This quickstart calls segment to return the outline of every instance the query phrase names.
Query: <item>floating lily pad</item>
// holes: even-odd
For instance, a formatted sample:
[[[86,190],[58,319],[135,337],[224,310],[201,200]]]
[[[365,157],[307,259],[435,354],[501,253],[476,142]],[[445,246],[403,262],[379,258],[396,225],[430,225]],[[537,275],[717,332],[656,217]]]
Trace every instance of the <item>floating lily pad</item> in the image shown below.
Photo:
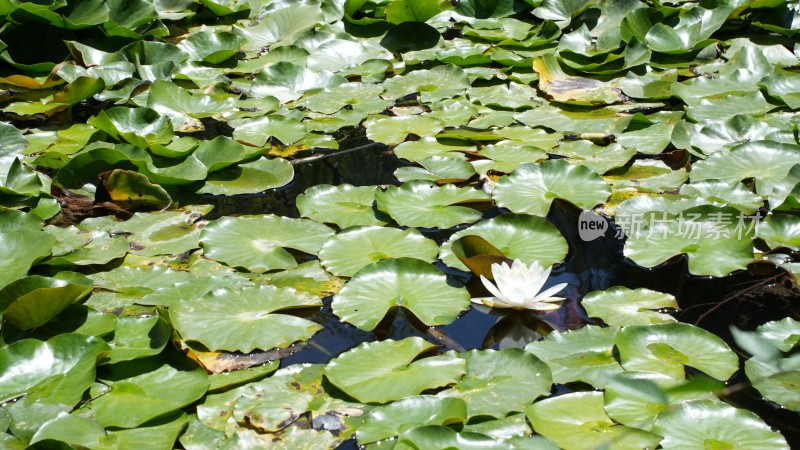
[[[263,147],[271,137],[278,139],[281,143],[288,145],[298,141],[306,136],[306,130],[301,122],[293,119],[278,115],[272,115],[253,120],[247,120],[237,126],[232,135],[233,139],[257,147]]]
[[[463,94],[470,85],[469,79],[462,69],[454,65],[446,64],[427,70],[417,70],[388,79],[383,83],[385,91],[382,97],[388,100],[394,100],[413,93],[418,92],[422,102],[432,102],[457,96]]]
[[[418,259],[427,262],[433,262],[436,258],[439,249],[435,242],[426,238],[414,229],[401,230],[376,226],[365,226],[346,230],[328,239],[319,253],[320,262],[331,273],[341,276],[351,276],[367,265],[380,260],[401,258],[406,257]]]
[[[321,306],[321,300],[317,297],[288,288],[279,288],[272,286],[261,286],[257,288],[247,288],[240,291],[224,290],[216,290],[200,299],[184,299],[170,309],[170,317],[175,328],[185,341],[199,342],[209,350],[216,351],[220,350],[250,352],[256,349],[267,350],[278,347],[285,347],[295,342],[310,338],[321,326],[306,319],[280,313],[285,310]]]
[[[469,162],[455,158],[432,156],[417,161],[423,167],[402,167],[397,169],[394,174],[399,181],[404,182],[414,180],[424,180],[435,181],[440,184],[467,180],[477,173]]]
[[[643,325],[666,322],[675,322],[675,317],[656,311],[663,308],[678,308],[677,301],[672,295],[641,288],[632,290],[621,286],[616,286],[603,291],[595,291],[586,295],[581,302],[590,317],[596,317],[602,319],[606,324],[623,326],[630,325]]]
[[[291,182],[294,176],[293,166],[287,161],[281,158],[268,158],[262,157],[254,161],[224,168],[208,175],[203,186],[197,192],[201,194],[224,195],[254,194],[268,190],[281,187]]]
[[[129,428],[136,427],[154,418],[168,414],[194,402],[204,395],[209,385],[208,377],[204,369],[192,361],[174,353],[166,360],[156,356],[118,363],[107,367],[105,372],[99,375],[99,379],[105,384],[100,392],[96,392],[92,399],[74,412],[81,417],[92,418],[105,427],[120,427]]]
[[[652,325],[627,325],[616,337],[616,345],[619,351],[622,366],[629,371],[644,371],[661,373],[676,379],[682,379],[686,376],[684,366],[690,366],[724,382],[738,369],[738,358],[720,338],[700,328],[685,323],[663,323]]]
[[[118,318],[113,338],[109,343],[112,352],[104,359],[103,364],[111,364],[156,355],[160,353],[169,342],[172,331],[172,327],[160,316],[126,316]]]
[[[11,324],[23,330],[27,330],[39,327],[47,323],[71,305],[85,298],[93,289],[92,281],[76,273],[68,272],[62,272],[51,278],[39,276],[29,276],[15,281],[0,290],[0,308],[4,322]]]
[[[474,209],[461,205],[473,203],[487,203],[490,197],[482,191],[467,187],[459,188],[453,185],[448,185],[440,187],[431,185],[423,181],[406,182],[400,187],[390,186],[384,191],[376,192],[377,207],[387,213],[401,225],[405,226],[446,229],[464,223],[472,223],[480,219],[481,213]]]
[[[678,449],[705,448],[709,445],[732,448],[765,449],[784,449],[789,447],[782,435],[773,430],[752,412],[735,408],[723,402],[714,400],[702,400],[682,403],[673,408],[658,415],[654,424],[653,431],[665,437],[660,446],[666,449]]]
[[[562,261],[568,252],[568,244],[555,226],[543,218],[521,214],[506,214],[481,222],[461,231],[454,233],[448,241],[441,246],[440,257],[446,265],[466,271],[470,270],[453,254],[452,248],[453,242],[465,236],[477,236],[484,239],[511,260],[520,260],[528,266],[535,260],[544,267],[548,267]]]
[[[325,369],[325,374],[329,381],[359,401],[371,403],[384,403],[420,393],[424,390],[443,386],[457,382],[466,370],[466,361],[452,355],[444,355],[425,358],[412,362],[420,354],[433,348],[433,345],[420,338],[412,337],[397,341],[384,341],[364,343],[332,360]]]
[[[612,445],[616,448],[625,449],[655,448],[661,440],[660,436],[638,429],[616,424],[610,419],[603,408],[603,393],[595,391],[570,393],[536,402],[527,409],[527,415],[535,431],[550,439],[562,448],[593,448],[599,445]]]
[[[538,397],[546,395],[550,392],[552,381],[549,367],[534,355],[518,348],[507,348],[499,351],[487,350],[481,351],[473,350],[462,355],[467,361],[467,372],[460,382],[451,388],[436,394],[442,398],[462,398],[466,404],[468,417],[485,416],[503,418],[510,412],[521,412]]]
[[[514,212],[546,216],[554,199],[561,198],[569,201],[583,209],[589,210],[606,201],[610,193],[610,189],[598,174],[586,167],[574,165],[562,160],[552,160],[537,164],[530,163],[521,165],[510,175],[501,179],[494,188],[493,196],[498,205],[509,209]]]
[[[434,136],[440,132],[444,127],[442,123],[436,119],[425,116],[401,116],[381,119],[372,122],[367,125],[367,137],[374,141],[390,145],[398,144],[406,140],[407,136],[411,134],[421,137]]]
[[[582,381],[598,388],[604,387],[611,376],[621,373],[623,369],[615,358],[613,348],[619,328],[613,326],[605,328],[601,328],[594,326],[587,326],[581,329],[550,333],[544,340],[532,342],[526,346],[525,350],[535,355],[548,364],[552,372],[553,382],[563,384],[575,381]]]
[[[800,248],[800,221],[796,216],[783,214],[775,214],[768,217],[761,223],[758,229],[758,237],[764,239],[771,248],[784,247],[788,247],[796,250]]]
[[[452,286],[447,282],[447,277],[436,268],[427,262],[411,258],[401,258],[372,263],[359,270],[347,284],[334,298],[332,304],[333,312],[344,321],[368,331],[373,330],[388,311],[397,307],[402,307],[410,311],[423,323],[429,326],[442,325],[452,322],[469,304],[469,295],[466,289]]]
[[[792,411],[800,411],[800,396],[797,388],[800,383],[800,370],[786,370],[770,361],[764,360],[767,358],[756,356],[745,361],[745,373],[747,377],[762,396],[766,399],[776,403],[782,407]]]
[[[263,216],[227,217],[211,222],[201,233],[200,242],[207,257],[234,266],[241,266],[253,272],[263,272],[271,270],[297,267],[296,259],[285,249],[289,248],[312,254],[317,254],[327,238],[333,234],[333,230],[324,225],[305,219],[293,219],[268,215]]]
[[[360,225],[382,225],[386,223],[377,217],[373,208],[376,188],[371,186],[362,186],[358,187],[347,184],[335,186],[322,184],[311,187],[304,193],[298,196],[296,200],[297,207],[301,215],[320,222],[334,223],[342,228]]]
[[[467,404],[460,398],[442,398],[426,395],[407,397],[384,406],[380,406],[373,409],[365,416],[363,424],[356,433],[356,437],[360,445],[366,444],[397,436],[408,430],[420,426],[439,424],[446,425],[467,422]]]
[[[696,275],[724,276],[735,270],[744,268],[753,258],[752,240],[756,228],[751,217],[735,209],[702,206],[684,210],[677,214],[655,214],[647,218],[643,216],[628,216],[629,223],[634,229],[625,244],[624,255],[638,264],[647,267],[652,267],[662,263],[679,254],[687,254],[689,259],[689,271]],[[632,222],[639,219],[638,224]]]

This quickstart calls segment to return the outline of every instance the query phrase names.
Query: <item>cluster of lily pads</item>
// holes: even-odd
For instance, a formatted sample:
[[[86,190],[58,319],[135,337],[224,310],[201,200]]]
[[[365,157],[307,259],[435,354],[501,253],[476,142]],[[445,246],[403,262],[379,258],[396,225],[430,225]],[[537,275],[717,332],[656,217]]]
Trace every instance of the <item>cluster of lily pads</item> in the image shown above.
[[[487,288],[502,264],[543,269],[564,262],[572,248],[548,217],[554,202],[606,215],[626,237],[623,254],[642,267],[655,267],[684,256],[693,275],[723,277],[760,259],[794,272],[793,252],[800,249],[799,45],[800,5],[796,1],[730,0],[651,2],[636,0],[167,0],[5,1],[0,1],[0,301],[0,442],[7,448],[332,448],[351,440],[367,448],[426,449],[451,448],[788,448],[787,440],[753,413],[720,400],[741,360],[721,338],[660,311],[680,308],[674,296],[654,291],[616,287],[590,293],[580,303],[594,324],[494,349],[441,348],[418,335],[365,342],[318,364],[281,364],[281,360],[330,324],[372,333],[399,308],[421,328],[449,325],[470,309],[504,305],[465,280],[482,277]],[[209,197],[254,194],[288,185],[307,156],[331,157],[364,143],[363,153],[385,146],[406,163],[390,186],[315,185],[297,197],[294,217],[271,214],[210,218]],[[740,374],[767,400],[789,411],[800,411],[800,321],[788,318],[735,334],[738,346],[751,355]],[[559,302],[536,302],[536,309],[554,309]]]

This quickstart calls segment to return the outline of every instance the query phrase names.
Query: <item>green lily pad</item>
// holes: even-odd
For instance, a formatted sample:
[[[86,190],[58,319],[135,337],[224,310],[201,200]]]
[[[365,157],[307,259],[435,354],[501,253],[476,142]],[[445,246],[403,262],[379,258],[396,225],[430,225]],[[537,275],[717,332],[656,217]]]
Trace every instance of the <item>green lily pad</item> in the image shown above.
[[[672,295],[641,288],[632,290],[622,286],[616,286],[603,291],[595,291],[586,295],[581,302],[590,317],[596,317],[602,319],[606,324],[622,326],[631,325],[643,325],[675,321],[675,317],[656,311],[662,308],[678,308],[677,301]]]
[[[665,437],[660,446],[665,449],[694,449],[707,448],[712,445],[721,448],[774,449],[788,449],[787,441],[778,433],[774,431],[755,414],[745,410],[735,408],[723,402],[714,400],[702,400],[682,403],[674,408],[659,414],[654,423],[653,431]]]
[[[548,395],[551,389],[552,381],[549,367],[533,354],[517,348],[507,348],[500,351],[488,350],[481,351],[473,350],[462,355],[467,361],[467,374],[454,386],[436,395],[441,398],[462,398],[466,403],[468,417],[485,416],[503,418],[510,412],[521,412],[538,397]]]
[[[175,211],[164,211],[148,213],[136,213],[129,219],[123,222],[103,223],[96,222],[91,219],[86,220],[80,225],[92,229],[94,224],[109,233],[127,233],[127,240],[130,246],[129,252],[145,256],[180,254],[198,248],[201,229],[205,222],[197,220],[212,209],[204,204]]]
[[[689,261],[689,271],[696,275],[724,276],[735,270],[745,268],[753,258],[752,239],[754,235],[755,226],[750,217],[732,208],[720,208],[709,206],[701,206],[684,210],[677,214],[655,214],[645,222],[643,216],[627,216],[626,220],[634,229],[625,244],[624,255],[640,265],[647,267],[652,267],[660,264],[679,254],[687,254]],[[638,225],[632,222],[639,219]]]
[[[271,137],[278,139],[281,143],[288,145],[298,141],[306,136],[306,129],[300,121],[275,114],[276,115],[265,116],[255,120],[247,120],[236,126],[232,136],[235,140],[258,147],[263,147]]]
[[[760,116],[776,108],[776,106],[771,104],[766,100],[761,92],[757,90],[749,94],[741,95],[730,95],[724,94],[717,98],[713,97],[705,98],[696,104],[687,106],[687,116],[696,121],[723,121],[728,120],[740,114],[746,114],[754,116]]]
[[[436,119],[425,116],[413,116],[407,116],[391,117],[377,120],[367,124],[367,137],[374,141],[390,145],[398,144],[406,140],[407,136],[411,134],[421,137],[434,136],[440,132],[444,127],[442,123]]]
[[[652,432],[653,422],[659,413],[685,401],[708,399],[716,399],[714,392],[723,388],[722,384],[715,385],[706,378],[698,378],[690,381],[678,380],[662,374],[651,372],[624,372],[613,377],[605,387],[605,410],[614,420],[628,426]]]
[[[636,149],[632,147],[624,147],[619,144],[612,144],[605,146],[598,145],[586,140],[580,140],[572,142],[564,142],[552,153],[568,157],[570,162],[577,165],[582,165],[587,167],[598,174],[603,174],[614,168],[625,166],[636,153]]]
[[[425,358],[411,362],[422,353],[431,349],[435,346],[418,337],[411,337],[398,341],[382,341],[365,343],[340,355],[329,363],[325,369],[325,374],[329,381],[349,395],[362,402],[373,403],[385,403],[405,397],[418,394],[424,390],[443,386],[457,382],[466,371],[466,361],[452,355],[444,355]]]
[[[68,272],[61,272],[54,278],[35,276],[25,277],[11,283],[0,290],[0,308],[4,322],[11,324],[23,330],[28,330],[42,326],[58,315],[69,306],[85,298],[93,289],[92,281],[76,273]]]
[[[103,364],[113,364],[123,361],[127,361],[159,354],[169,342],[172,331],[172,327],[160,316],[127,316],[118,318],[113,338],[109,343],[112,352],[103,360]]]
[[[171,82],[159,79],[154,81],[149,88],[147,102],[148,107],[170,118],[175,131],[191,131],[202,130],[203,126],[197,119],[216,115],[233,110],[235,106],[234,100],[229,97],[221,97],[214,95],[203,95],[193,94]]]
[[[299,99],[303,93],[312,89],[334,86],[348,82],[345,78],[327,71],[317,71],[305,68],[290,62],[282,61],[270,66],[258,73],[252,81],[250,88],[250,94],[256,97],[262,97],[273,96],[277,98],[283,103]]]
[[[60,228],[50,225],[45,227],[45,231],[57,239],[57,244],[52,248],[53,257],[45,262],[50,266],[63,266],[104,264],[125,256],[129,249],[129,245],[124,236],[120,235],[111,235],[106,231],[95,229],[84,231],[73,226],[66,228]]]
[[[217,31],[210,29],[202,28],[190,34],[185,40],[181,42],[180,47],[189,54],[191,59],[198,60],[214,64],[218,64],[223,62],[234,56],[241,45],[245,42],[244,38],[231,32],[221,31]]]
[[[435,137],[427,136],[415,141],[410,141],[404,142],[395,147],[394,154],[400,158],[406,159],[410,161],[419,161],[429,157],[437,156],[458,159],[465,159],[466,157],[462,152],[474,151],[474,146],[470,145],[449,145],[438,142]]]
[[[800,383],[800,370],[787,370],[770,362],[759,356],[748,359],[745,363],[745,374],[752,384],[765,399],[776,403],[786,409],[793,411],[800,411],[800,396],[797,388]]]
[[[390,78],[383,83],[386,92],[381,96],[388,100],[395,100],[418,91],[420,100],[426,103],[455,97],[463,94],[470,86],[469,79],[463,69],[451,64],[446,64],[429,69],[417,70]]]
[[[446,426],[430,425],[411,429],[399,436],[393,449],[400,450],[410,450],[424,448],[434,448],[443,449],[456,448],[466,450],[473,450],[484,449],[488,450],[521,449],[553,450],[556,448],[548,441],[539,437],[528,439],[524,438],[507,440],[495,438],[485,434],[468,431],[458,432]]]
[[[439,250],[435,242],[426,238],[413,228],[402,230],[377,226],[366,226],[348,229],[327,240],[319,253],[320,262],[329,272],[339,276],[351,276],[367,265],[380,260],[402,258],[406,257],[418,259],[429,263],[435,260]]]
[[[384,406],[380,406],[373,409],[365,416],[363,423],[356,432],[356,437],[360,445],[366,444],[397,436],[408,430],[420,426],[437,424],[446,425],[467,422],[467,405],[462,399],[449,397],[443,398],[427,395],[407,397]]]
[[[333,295],[341,290],[345,282],[342,278],[335,277],[328,272],[321,266],[319,261],[310,261],[300,265],[296,268],[271,273],[263,275],[264,280],[277,287],[290,287],[316,296],[321,298]]]
[[[567,200],[579,207],[588,210],[606,201],[611,191],[599,175],[586,167],[574,165],[562,160],[551,160],[539,164],[531,163],[520,165],[511,175],[501,178],[495,187],[493,195],[498,205],[509,209],[514,212],[546,216],[554,199],[559,198]]]
[[[460,159],[445,157],[434,156],[418,160],[418,163],[423,167],[402,167],[397,169],[394,174],[397,179],[401,182],[416,180],[422,180],[435,181],[441,184],[449,182],[466,180],[472,177],[476,172],[472,165],[468,162]]]
[[[442,245],[439,256],[446,265],[466,271],[470,270],[453,253],[452,246],[455,241],[465,236],[477,236],[482,238],[511,260],[520,260],[528,266],[535,260],[544,267],[549,267],[562,261],[568,252],[568,244],[556,227],[544,218],[522,214],[504,214],[488,220],[480,222],[466,229],[454,233],[447,242]]]
[[[796,216],[784,214],[776,214],[768,216],[759,226],[758,231],[758,237],[764,239],[770,248],[785,247],[796,249],[800,248],[800,221]]]
[[[376,191],[377,207],[388,214],[396,220],[398,224],[405,226],[446,229],[464,223],[472,223],[480,219],[482,213],[461,204],[488,202],[489,196],[482,191],[467,187],[459,188],[453,185],[438,187],[423,181],[406,182],[400,187],[390,186],[384,191]]]
[[[393,103],[382,99],[379,95],[383,93],[383,87],[378,84],[363,83],[348,83],[326,88],[306,96],[297,102],[307,107],[313,111],[325,114],[333,114],[340,110],[347,105],[353,110],[365,114],[377,114],[383,111]]]
[[[377,217],[373,208],[376,188],[372,186],[353,186],[345,183],[337,186],[321,184],[309,188],[302,194],[297,197],[296,202],[298,210],[302,216],[321,222],[333,223],[342,228],[361,225],[382,225],[386,223]]]
[[[294,174],[293,165],[283,158],[270,158],[262,157],[254,161],[224,168],[208,175],[203,186],[196,191],[201,194],[228,195],[253,194],[276,188],[282,187],[292,181]]]
[[[593,448],[600,445],[612,445],[616,448],[627,449],[655,448],[661,440],[660,436],[638,429],[616,424],[610,419],[603,408],[604,401],[602,391],[570,393],[536,402],[527,409],[527,415],[535,431],[550,439],[561,447],[574,449]]]
[[[686,376],[684,366],[688,365],[724,382],[738,369],[738,358],[720,338],[700,328],[685,323],[663,323],[651,325],[627,325],[616,337],[616,345],[619,351],[622,366],[629,371],[644,371],[661,373],[676,379],[682,379]]]
[[[452,322],[469,304],[469,295],[466,289],[449,285],[446,276],[427,262],[411,258],[400,258],[372,263],[359,270],[347,284],[334,298],[332,304],[333,312],[344,321],[352,324],[363,330],[372,331],[388,311],[397,307],[403,307],[412,313],[423,323],[429,326],[442,325]]]
[[[114,139],[123,140],[137,146],[146,148],[150,145],[159,144],[168,144],[173,138],[172,123],[169,117],[160,114],[153,109],[141,107],[137,108],[115,107],[100,112],[97,116],[90,118],[87,123],[105,132]]]
[[[289,309],[316,307],[322,306],[321,300],[317,297],[288,288],[279,288],[272,286],[261,286],[257,288],[246,288],[240,291],[218,290],[199,299],[184,299],[170,309],[170,317],[175,328],[186,342],[199,342],[209,350],[214,351],[224,350],[248,353],[256,349],[267,350],[278,347],[285,347],[295,342],[310,338],[321,326],[311,321],[279,312]]]
[[[682,196],[701,198],[717,206],[729,206],[746,213],[751,214],[763,206],[763,199],[749,190],[741,183],[734,183],[721,181],[707,180],[684,185],[679,189]]]
[[[592,326],[587,326],[577,330],[571,330],[551,333],[543,340],[531,342],[524,348],[548,364],[552,372],[553,382],[563,384],[576,381],[582,381],[598,388],[604,387],[608,382],[609,378],[624,371],[614,356],[613,348],[619,328],[614,326],[603,328]]]
[[[206,392],[209,385],[208,376],[202,367],[182,356],[174,353],[166,359],[156,356],[127,361],[108,366],[98,377],[103,383],[102,390],[94,394],[92,399],[74,412],[79,416],[93,419],[105,427],[117,427],[130,428],[137,427],[150,420],[178,410],[201,398]]]
[[[783,352],[788,352],[800,344],[800,322],[794,319],[788,317],[782,320],[769,322],[757,328],[758,335],[772,343],[775,347]]]
[[[293,219],[269,215],[259,216],[227,217],[211,222],[201,233],[200,242],[207,257],[232,266],[239,266],[258,273],[278,269],[292,268],[297,266],[296,260],[285,248],[293,249],[312,254],[317,254],[326,240],[333,234],[333,230],[324,225],[305,219]]]
[[[3,375],[0,375],[0,398],[7,400],[27,393],[29,395],[45,389],[50,384],[57,384],[65,389],[64,395],[74,399],[76,404],[95,378],[95,365],[98,359],[109,351],[109,347],[102,339],[78,334],[60,334],[45,342],[32,339],[21,340],[0,349],[0,366],[7,368],[14,367],[13,371],[4,370]],[[40,364],[42,355],[48,355],[48,364]]]
[[[5,227],[0,223],[0,288],[26,275],[31,266],[39,260],[51,254],[51,250],[57,240],[46,232],[23,229],[13,230],[17,227]],[[0,222],[4,222],[8,225],[12,225],[2,215]]]

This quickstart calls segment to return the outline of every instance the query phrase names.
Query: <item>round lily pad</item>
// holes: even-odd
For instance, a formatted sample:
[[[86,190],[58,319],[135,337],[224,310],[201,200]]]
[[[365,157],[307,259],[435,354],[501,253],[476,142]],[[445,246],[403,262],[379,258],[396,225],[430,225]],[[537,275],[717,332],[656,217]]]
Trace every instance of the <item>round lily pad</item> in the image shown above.
[[[374,208],[376,186],[355,186],[344,184],[336,186],[321,184],[308,189],[296,198],[296,205],[301,215],[320,222],[332,223],[344,228],[360,225],[381,225],[385,223],[376,216]]]
[[[585,166],[574,165],[562,160],[550,160],[540,164],[532,163],[519,165],[511,175],[501,178],[495,187],[493,196],[498,205],[509,209],[514,212],[546,216],[554,199],[559,198],[567,200],[586,211],[606,201],[610,194],[610,189],[600,176]]]
[[[396,436],[410,429],[420,426],[439,424],[463,423],[467,421],[467,410],[465,402],[459,398],[440,398],[429,395],[407,397],[384,406],[380,406],[373,409],[366,415],[363,423],[355,433],[359,444],[363,445]]]
[[[478,236],[486,240],[510,259],[519,260],[528,265],[535,261],[539,262],[545,268],[562,261],[568,252],[568,244],[561,234],[554,225],[543,218],[524,214],[505,214],[488,220],[483,221],[468,228],[454,233],[448,241],[441,246],[440,256],[443,262],[449,266],[466,271],[470,270],[453,254],[451,247],[453,242],[465,236]]]
[[[375,121],[367,125],[367,137],[374,141],[390,145],[398,144],[404,141],[409,134],[413,134],[420,137],[430,136],[434,136],[440,132],[444,127],[442,123],[436,119],[424,116],[400,116],[398,117],[389,117]]]
[[[406,257],[418,259],[427,262],[432,262],[436,259],[439,249],[435,242],[426,238],[416,230],[411,228],[404,230],[374,226],[365,226],[348,229],[328,239],[319,253],[319,257],[322,264],[327,270],[335,275],[344,276],[351,276],[367,265],[380,260]]]
[[[468,417],[487,416],[502,418],[512,411],[521,412],[538,397],[549,394],[552,384],[552,379],[549,367],[537,357],[519,348],[508,348],[497,351],[491,350],[472,350],[462,355],[467,361],[467,372],[463,379],[451,388],[436,394],[443,398],[462,398],[466,403]]]
[[[618,349],[622,366],[629,371],[645,371],[661,373],[677,379],[685,378],[685,366],[690,366],[724,382],[738,369],[738,358],[722,339],[698,327],[682,323],[662,323],[651,325],[627,325],[616,337],[616,345]]]
[[[616,286],[603,291],[595,291],[586,295],[581,302],[590,317],[596,317],[602,319],[606,324],[623,326],[628,325],[643,325],[666,322],[675,322],[673,316],[655,311],[662,308],[678,308],[677,301],[672,295],[641,288],[632,290],[622,286]]]
[[[294,219],[268,215],[258,216],[226,217],[210,223],[201,233],[200,240],[205,256],[232,266],[241,266],[253,272],[260,272],[297,267],[296,259],[284,248],[289,248],[312,254],[317,254],[328,237],[333,234],[333,230],[326,226],[307,219]]]
[[[470,302],[466,289],[452,286],[447,282],[447,277],[436,268],[427,262],[411,258],[400,258],[372,263],[359,270],[347,284],[334,298],[332,304],[333,312],[344,321],[368,331],[373,330],[388,311],[397,307],[402,307],[410,311],[423,323],[430,326],[447,324],[453,321],[462,311],[466,310]]]
[[[325,368],[325,374],[329,381],[360,402],[371,403],[384,403],[420,393],[424,390],[443,386],[457,382],[464,374],[466,367],[466,361],[451,354],[425,358],[411,362],[422,353],[432,349],[435,345],[417,337],[411,337],[398,341],[390,340],[364,343],[332,360]]]
[[[582,381],[598,388],[604,387],[611,376],[624,371],[614,356],[614,342],[620,328],[614,326],[603,328],[592,326],[587,326],[577,330],[557,331],[551,333],[543,340],[531,342],[524,349],[547,363],[551,370],[554,382],[562,384],[577,381]]]
[[[248,353],[256,349],[267,350],[278,347],[285,347],[295,342],[309,339],[321,326],[309,320],[287,314],[278,313],[288,309],[318,307],[323,305],[318,297],[289,288],[279,288],[272,286],[259,286],[238,291],[226,290],[216,290],[200,299],[187,299],[179,302],[170,309],[170,317],[175,328],[186,342],[198,342],[211,351],[227,350]]]
[[[603,407],[604,401],[602,392],[594,391],[592,392],[577,392],[566,394],[536,402],[527,409],[527,415],[535,431],[550,439],[562,448],[587,448],[587,443],[591,443],[590,448],[606,445],[621,449],[656,448],[662,437],[639,429],[616,424],[607,415]]]
[[[440,186],[434,186],[423,181],[406,182],[400,187],[390,186],[384,191],[376,192],[377,207],[387,213],[401,225],[413,227],[434,228],[446,229],[464,223],[472,223],[480,219],[481,212],[462,204],[489,202],[489,196],[482,191],[467,187],[459,188],[453,185]]]
[[[700,206],[684,210],[677,214],[660,213],[647,216],[633,214],[626,215],[627,227],[631,228],[631,234],[625,244],[624,255],[640,265],[647,267],[653,267],[662,263],[679,254],[688,254],[690,273],[698,275],[724,276],[737,269],[744,269],[753,258],[752,240],[755,230],[755,225],[750,217],[735,209],[727,207]]]
[[[201,194],[224,195],[254,194],[270,189],[281,187],[292,181],[294,174],[293,166],[287,161],[281,158],[269,158],[261,157],[255,161],[229,166],[211,173],[206,177],[205,183],[196,191]]]
[[[31,276],[25,277],[11,283],[0,290],[0,310],[4,322],[11,324],[23,330],[29,330],[45,324],[71,305],[85,298],[92,290],[94,285],[91,280],[79,274],[70,272],[61,272],[53,278],[38,276]]]
[[[681,403],[675,407],[659,414],[654,423],[653,431],[663,436],[661,447],[667,449],[737,448],[758,450],[785,449],[789,447],[783,436],[773,430],[752,412],[736,408],[718,400],[701,400]]]

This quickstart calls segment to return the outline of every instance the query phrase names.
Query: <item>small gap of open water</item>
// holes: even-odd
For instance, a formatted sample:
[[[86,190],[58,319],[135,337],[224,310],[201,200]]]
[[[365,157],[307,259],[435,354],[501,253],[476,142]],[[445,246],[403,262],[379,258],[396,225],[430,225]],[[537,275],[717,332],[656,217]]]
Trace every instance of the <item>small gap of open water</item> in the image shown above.
[[[556,200],[547,216],[569,243],[570,251],[565,261],[553,269],[548,286],[564,282],[570,284],[560,295],[570,298],[560,311],[540,316],[524,312],[504,313],[471,308],[450,325],[438,327],[432,331],[399,309],[389,313],[373,331],[367,333],[341,321],[331,312],[331,298],[324,299],[324,308],[308,317],[325,326],[299,350],[281,360],[281,367],[301,363],[325,363],[340,354],[364,342],[418,336],[443,345],[439,351],[470,349],[499,348],[504,345],[522,346],[552,330],[576,329],[593,322],[578,304],[586,293],[619,285],[631,288],[646,288],[674,295],[682,309],[674,314],[679,320],[700,326],[718,335],[735,348],[729,329],[731,325],[750,331],[764,323],[790,316],[800,320],[800,291],[792,275],[777,269],[758,275],[743,270],[721,278],[692,276],[689,272],[686,257],[678,257],[654,269],[641,268],[623,256],[624,240],[616,237],[616,228],[611,223],[604,236],[589,242],[582,241],[578,234],[578,209],[572,205]],[[398,184],[393,175],[395,169],[407,165],[388,151],[379,148],[344,154],[296,165],[294,181],[285,187],[259,195],[205,198],[204,202],[215,205],[213,216],[273,213],[289,217],[299,217],[294,200],[309,187],[319,184],[350,184],[358,186]],[[727,401],[755,412],[773,427],[779,429],[790,443],[800,444],[800,414],[778,408],[762,399],[752,387],[736,391],[725,397]],[[487,295],[479,281],[465,273],[436,263],[455,283],[465,283],[473,295]],[[423,232],[441,244],[454,230]],[[483,213],[485,219],[503,212],[495,207]],[[356,449],[353,439],[341,444],[340,449]],[[729,384],[743,381],[743,375],[737,375]]]

